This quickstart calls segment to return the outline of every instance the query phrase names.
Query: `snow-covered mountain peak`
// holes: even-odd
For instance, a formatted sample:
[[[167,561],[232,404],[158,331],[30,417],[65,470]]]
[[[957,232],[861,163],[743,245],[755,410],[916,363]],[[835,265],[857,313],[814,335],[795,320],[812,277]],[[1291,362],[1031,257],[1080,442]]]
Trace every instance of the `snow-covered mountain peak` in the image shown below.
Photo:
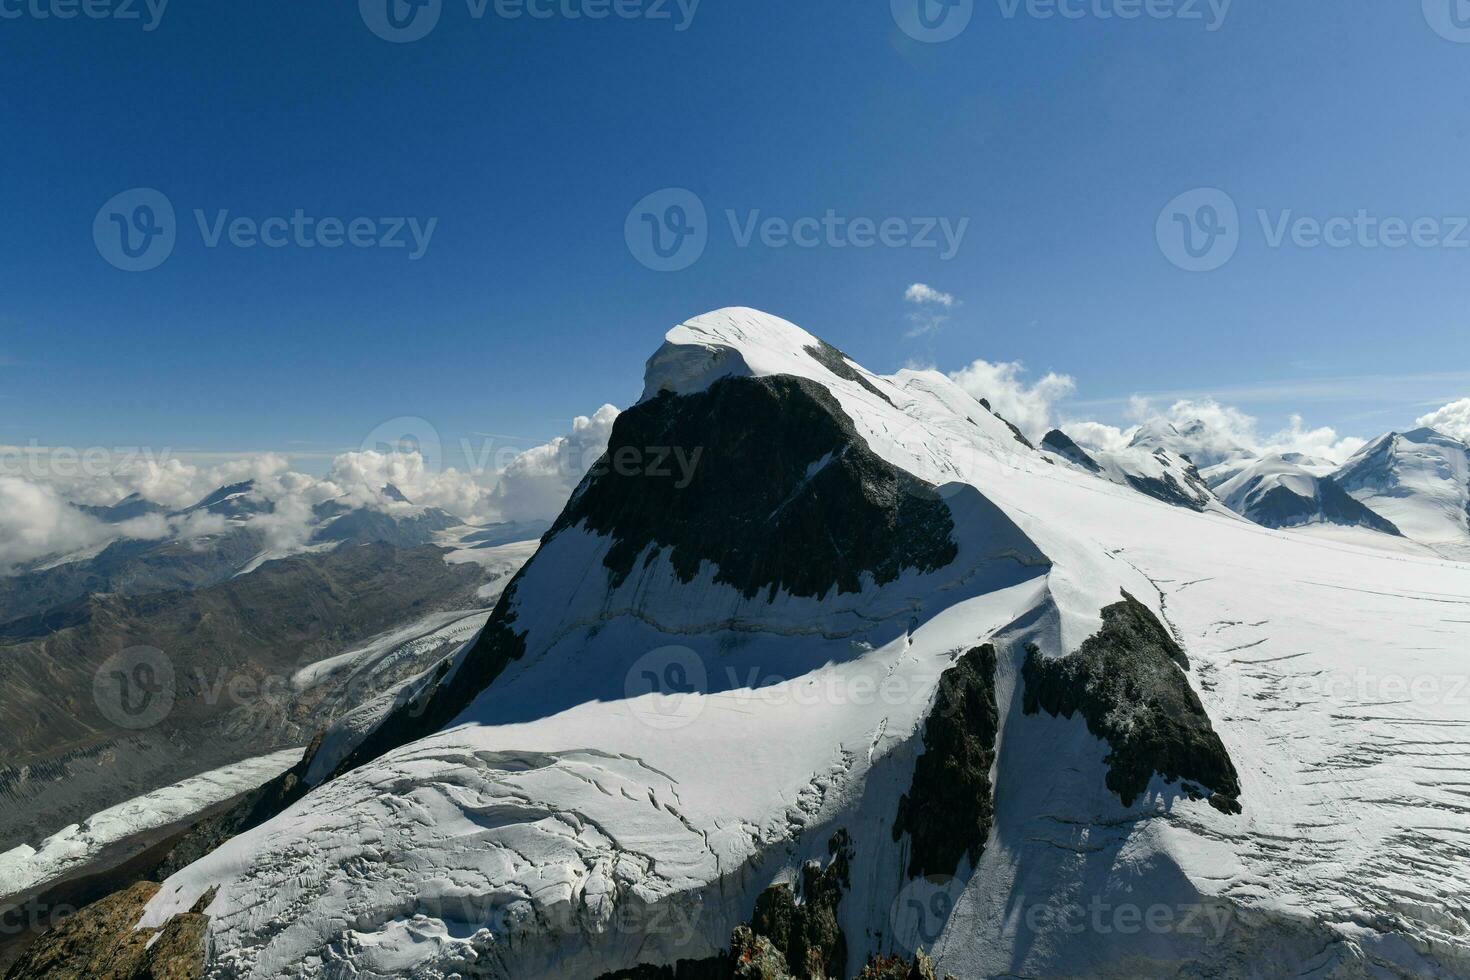
[[[784,319],[751,308],[731,307],[708,312],[677,325],[666,334],[664,345],[647,361],[643,401],[665,392],[682,395],[702,390],[720,378],[729,376],[752,377],[787,375],[810,378],[825,383],[837,377],[807,352],[822,343],[808,332]]]
[[[1298,453],[1269,455],[1246,465],[1228,479],[1214,487],[1215,493],[1230,509],[1265,527],[1284,528],[1328,524],[1367,528],[1394,536],[1400,533],[1393,524],[1348,494],[1331,478],[1323,474],[1323,461]]]
[[[1402,433],[1390,432],[1364,447],[1341,468],[1333,479],[1352,496],[1391,521],[1409,538],[1437,547],[1449,546],[1455,554],[1470,553],[1470,449],[1461,441],[1428,427]]]
[[[197,906],[208,915],[209,977],[473,976],[526,979],[583,976],[725,975],[737,929],[782,909],[827,917],[833,977],[851,978],[871,954],[927,950],[954,976],[1242,975],[1241,963],[1329,976],[1427,972],[1470,960],[1455,846],[1432,828],[1467,833],[1453,785],[1392,755],[1432,724],[1464,723],[1463,709],[1338,694],[1383,665],[1426,673],[1458,661],[1460,640],[1422,614],[1421,602],[1470,601],[1470,575],[1456,565],[1267,531],[1220,510],[1188,462],[1165,447],[1136,448],[1111,461],[1053,441],[1039,452],[951,380],[932,371],[876,375],[785,320],[741,309],[716,311],[676,327],[649,364],[647,397],[617,418],[606,460],[663,447],[693,468],[595,466],[473,642],[355,728],[329,732],[306,795],[163,883],[141,922],[156,927]],[[1218,932],[1071,931],[1072,907],[1140,907],[1224,916]],[[1137,492],[1136,480],[1154,480],[1206,505],[1168,507]],[[807,886],[839,854],[841,886],[822,898]],[[1404,900],[1431,891],[1451,894],[1448,904]],[[933,921],[914,922],[914,907],[940,906]],[[1466,756],[1450,748],[1439,771]]]
[[[1229,442],[1203,420],[1196,419],[1176,424],[1160,417],[1141,423],[1130,442],[1128,448],[1153,450],[1161,448],[1188,459],[1202,470],[1229,462],[1255,459],[1257,454],[1246,448]]]

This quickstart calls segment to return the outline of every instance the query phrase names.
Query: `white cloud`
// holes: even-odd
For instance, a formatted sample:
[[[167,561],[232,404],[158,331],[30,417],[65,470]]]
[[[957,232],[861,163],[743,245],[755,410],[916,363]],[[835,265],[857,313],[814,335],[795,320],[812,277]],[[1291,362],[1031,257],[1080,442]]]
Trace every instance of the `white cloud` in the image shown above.
[[[1177,446],[1205,467],[1243,451],[1259,456],[1281,453],[1299,453],[1342,463],[1366,443],[1365,439],[1341,436],[1331,427],[1308,428],[1300,415],[1292,415],[1286,427],[1274,433],[1261,433],[1258,419],[1233,406],[1223,405],[1213,399],[1177,400],[1162,411],[1146,399],[1136,396],[1130,399],[1129,415],[1139,423],[1126,429],[1088,421],[1069,421],[1060,427],[1082,446],[1104,450],[1124,449],[1142,427],[1158,427],[1167,424],[1189,432]]]
[[[905,333],[906,339],[912,339],[934,333],[950,318],[947,314],[938,312],[937,308],[951,310],[960,303],[952,294],[940,291],[924,283],[915,282],[906,288],[904,300],[921,308],[910,312],[906,316],[910,326]]]
[[[1081,446],[1087,449],[1106,451],[1116,451],[1126,448],[1136,431],[1136,427],[1125,429],[1101,423],[1088,421],[1062,423],[1059,428]]]
[[[53,487],[16,477],[0,476],[0,573],[9,572],[16,565],[54,554],[64,554],[101,546],[120,537],[137,538],[157,538],[167,534],[167,526],[159,520],[141,518],[113,528],[70,505]]]
[[[910,285],[905,292],[905,300],[919,305],[934,304],[949,308],[955,307],[957,301],[953,295],[935,289],[927,284],[917,282]]]
[[[1430,427],[1463,442],[1470,442],[1470,398],[1464,398],[1448,404],[1427,415],[1420,417],[1416,422],[1417,427]]]
[[[50,488],[14,477],[0,477],[0,571],[8,571],[12,565],[53,553],[79,550],[106,539],[107,533],[100,523],[69,506]]]
[[[289,457],[278,453],[254,453],[202,466],[167,454],[133,451],[92,456],[56,447],[0,447],[0,575],[34,559],[98,548],[124,538],[195,540],[226,531],[231,523],[219,515],[198,511],[186,516],[151,514],[117,524],[104,523],[73,505],[112,504],[134,493],[171,511],[183,510],[220,487],[253,480],[253,494],[272,506],[247,518],[249,525],[264,534],[267,549],[286,553],[304,547],[319,522],[312,508],[327,500],[404,515],[435,506],[471,522],[555,518],[585,473],[604,452],[618,409],[606,404],[591,416],[576,417],[570,432],[513,456],[500,472],[472,472],[429,465],[418,451],[362,451],[337,454],[323,477],[293,471]],[[397,487],[411,503],[393,500],[381,492],[388,483]]]
[[[606,403],[592,417],[580,416],[575,419],[570,433],[520,454],[502,472],[491,502],[505,520],[553,519],[582,478],[606,449],[614,421],[619,413],[615,406]]]
[[[951,373],[950,377],[974,397],[985,399],[995,412],[1014,424],[1033,440],[1041,437],[1051,426],[1055,404],[1075,390],[1075,381],[1069,376],[1050,372],[1029,385],[1023,378],[1025,367],[1018,362],[994,363],[982,360],[976,360],[963,370]]]

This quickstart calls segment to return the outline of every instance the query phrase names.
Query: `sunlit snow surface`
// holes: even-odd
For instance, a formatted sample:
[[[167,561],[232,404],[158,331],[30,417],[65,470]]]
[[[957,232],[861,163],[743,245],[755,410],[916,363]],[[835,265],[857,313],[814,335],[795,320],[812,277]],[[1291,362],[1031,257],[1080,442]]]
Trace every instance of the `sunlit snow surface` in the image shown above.
[[[610,543],[574,528],[551,538],[529,564],[516,595],[516,630],[527,630],[527,652],[451,727],[339,778],[167,881],[143,921],[156,925],[213,887],[210,976],[592,977],[619,968],[713,954],[773,880],[787,880],[842,827],[856,843],[851,889],[839,910],[854,970],[874,950],[932,946],[941,970],[964,978],[997,975],[1170,975],[1177,961],[1199,955],[1226,976],[1270,973],[1273,963],[1326,976],[1372,976],[1372,964],[1447,976],[1470,972],[1466,883],[1470,836],[1470,693],[1464,686],[1470,634],[1470,565],[1359,546],[1348,528],[1329,539],[1261,529],[1226,514],[1189,512],[1043,459],[941,374],[918,372],[866,379],[893,403],[834,375],[802,350],[815,339],[778,319],[738,308],[709,314],[677,328],[650,362],[646,393],[694,391],[723,375],[797,373],[827,386],[878,455],[941,487],[954,512],[960,555],[948,568],[825,600],[744,598],[704,570],[687,585],[657,556],[613,590],[600,560]],[[1106,747],[1075,720],[1021,714],[1018,670],[1028,641],[1054,654],[1076,649],[1123,588],[1150,605],[1179,632],[1193,664],[1190,676],[1241,774],[1243,815],[1226,816],[1155,778],[1148,794],[1127,808],[1103,784]],[[1002,723],[996,770],[996,825],[978,868],[954,881],[909,883],[891,828],[937,679],[960,651],[995,640]],[[668,677],[671,663],[691,693],[651,694],[642,677]],[[946,916],[907,915],[941,900]]]

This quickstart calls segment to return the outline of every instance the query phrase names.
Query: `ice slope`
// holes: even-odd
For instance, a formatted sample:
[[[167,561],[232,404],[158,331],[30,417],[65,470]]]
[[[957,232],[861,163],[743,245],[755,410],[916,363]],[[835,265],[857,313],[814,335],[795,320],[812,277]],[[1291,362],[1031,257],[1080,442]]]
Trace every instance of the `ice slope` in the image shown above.
[[[1334,478],[1354,497],[1395,524],[1408,538],[1443,549],[1460,558],[1470,557],[1470,450],[1461,442],[1427,427],[1406,433],[1390,433],[1364,447],[1344,465]]]
[[[702,392],[720,378],[795,375],[826,388],[877,456],[938,486],[953,515],[958,556],[946,567],[823,597],[743,595],[707,564],[686,581],[652,548],[618,584],[601,563],[612,542],[579,526],[552,533],[522,573],[509,604],[526,650],[452,725],[325,783],[279,816],[167,880],[143,920],[155,926],[217,886],[210,912],[211,976],[595,977],[606,971],[714,954],[772,881],[788,880],[842,828],[854,839],[853,883],[839,910],[854,970],[872,952],[928,944],[955,975],[1145,976],[1210,971],[1217,975],[1461,975],[1470,970],[1465,866],[1470,830],[1464,787],[1470,708],[1458,684],[1470,619],[1470,566],[1311,540],[1165,504],[1025,449],[1000,421],[938,374],[871,375],[776,317],[742,309],[715,311],[676,328],[650,362],[645,397]],[[1241,774],[1243,814],[1227,816],[1159,778],[1129,807],[1103,785],[1105,746],[1075,719],[1023,714],[1018,670],[1029,642],[1056,654],[1077,649],[1124,588],[1145,601],[1175,629],[1193,661],[1190,676]],[[978,866],[949,879],[910,881],[891,831],[938,679],[960,651],[996,641],[1001,729],[995,773],[996,822]],[[1074,908],[1108,910],[1078,931],[1068,917]]]

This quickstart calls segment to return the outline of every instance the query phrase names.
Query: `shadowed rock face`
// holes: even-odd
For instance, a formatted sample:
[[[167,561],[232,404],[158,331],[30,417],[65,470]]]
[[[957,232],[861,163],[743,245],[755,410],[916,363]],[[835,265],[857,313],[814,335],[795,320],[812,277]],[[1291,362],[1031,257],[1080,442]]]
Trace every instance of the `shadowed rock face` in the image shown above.
[[[908,874],[912,877],[954,873],[964,855],[968,855],[972,866],[979,860],[992,825],[994,806],[990,771],[994,762],[999,715],[995,692],[996,651],[989,644],[971,650],[941,676],[935,703],[923,730],[924,753],[917,758],[911,789],[901,798],[892,836],[897,842],[906,831],[912,839]]]
[[[672,966],[643,965],[602,975],[598,980],[844,980],[849,976],[846,966],[846,939],[837,921],[837,909],[850,884],[850,865],[854,854],[848,833],[840,829],[828,843],[829,862],[809,861],[803,866],[799,894],[783,883],[766,888],[757,899],[751,921],[733,930],[729,949],[720,955],[699,960],[682,960]]]
[[[1144,792],[1155,772],[1171,783],[1182,778],[1214,790],[1208,802],[1225,813],[1240,813],[1240,787],[1236,770],[1186,676],[1187,656],[1147,607],[1124,592],[1124,601],[1103,609],[1103,627],[1076,652],[1063,658],[1048,658],[1032,645],[1023,668],[1025,713],[1044,711],[1053,716],[1082,714],[1092,734],[1110,744],[1106,785],[1128,805]]]
[[[606,455],[584,482],[550,533],[580,524],[615,541],[604,562],[620,584],[650,545],[667,550],[680,580],[691,581],[705,560],[717,566],[716,580],[736,587],[748,598],[784,590],[805,598],[860,591],[865,572],[881,585],[893,581],[905,570],[933,571],[950,563],[957,555],[949,509],[929,485],[883,461],[872,452],[828,390],[805,379],[781,376],[765,378],[725,378],[702,392],[678,397],[666,392],[619,415]],[[618,465],[619,452],[639,452],[649,461],[656,447],[673,457],[697,461],[685,479],[673,472],[632,471]]]
[[[1395,536],[1401,536],[1400,530],[1392,523],[1349,495],[1331,477],[1317,480],[1318,497],[1303,497],[1280,485],[1273,487],[1252,501],[1245,510],[1245,515],[1257,523],[1271,528],[1288,528],[1325,521],[1329,523],[1365,527]]]
[[[868,391],[892,405],[891,400],[884,394],[861,372],[852,366],[848,357],[844,352],[824,341],[818,340],[817,345],[805,347],[805,352],[838,377],[858,384]]]
[[[1165,473],[1162,478],[1127,475],[1126,480],[1136,491],[1171,504],[1202,512],[1214,496],[1194,465],[1188,465],[1177,478],[1173,473]],[[1165,465],[1171,465],[1165,459]]]
[[[1092,457],[1073,440],[1064,433],[1055,429],[1048,432],[1043,439],[1042,447],[1059,455],[1094,473],[1100,472],[1101,468]]]

